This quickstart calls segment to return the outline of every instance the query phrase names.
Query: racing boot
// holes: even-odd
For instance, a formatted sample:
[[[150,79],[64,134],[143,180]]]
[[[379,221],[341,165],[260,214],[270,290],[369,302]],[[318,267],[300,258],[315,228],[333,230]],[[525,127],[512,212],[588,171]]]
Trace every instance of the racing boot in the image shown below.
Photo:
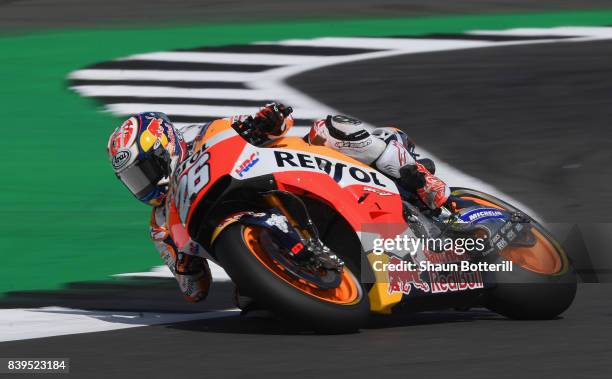
[[[190,255],[182,253],[175,254],[171,251],[167,250],[160,254],[173,274],[185,299],[190,302],[195,303],[204,300],[207,296],[211,285],[212,277],[208,263],[205,258]]]
[[[411,192],[416,193],[421,202],[427,206],[430,210],[438,210],[446,203],[450,195],[450,190],[444,182],[430,172],[425,166],[418,162],[406,165],[400,168],[400,175],[399,184],[405,189]]]

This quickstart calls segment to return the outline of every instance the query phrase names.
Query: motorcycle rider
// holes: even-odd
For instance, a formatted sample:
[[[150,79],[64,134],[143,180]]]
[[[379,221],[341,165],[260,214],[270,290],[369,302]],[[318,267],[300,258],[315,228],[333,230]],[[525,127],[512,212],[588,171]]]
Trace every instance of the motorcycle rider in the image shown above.
[[[179,250],[169,232],[166,217],[166,197],[169,177],[175,168],[190,155],[195,140],[186,141],[182,132],[197,136],[206,125],[193,125],[181,130],[176,129],[164,113],[148,112],[134,115],[113,131],[108,142],[107,151],[116,175],[140,202],[153,206],[150,225],[150,234],[162,258],[175,277],[186,300],[193,302],[202,301],[207,295],[212,280],[206,252],[199,244],[191,240]],[[312,144],[328,146],[366,164],[371,165],[398,182],[401,188],[409,194],[415,194],[422,203],[433,211],[444,205],[449,196],[448,187],[433,174],[435,167],[431,160],[416,160],[414,145],[402,131],[394,128],[377,128],[369,131],[360,121],[344,116],[327,116],[327,118],[316,121],[305,139]],[[250,143],[260,146],[284,136],[293,125],[292,109],[281,104],[272,103],[265,105],[255,116],[235,116],[228,119],[234,129]]]

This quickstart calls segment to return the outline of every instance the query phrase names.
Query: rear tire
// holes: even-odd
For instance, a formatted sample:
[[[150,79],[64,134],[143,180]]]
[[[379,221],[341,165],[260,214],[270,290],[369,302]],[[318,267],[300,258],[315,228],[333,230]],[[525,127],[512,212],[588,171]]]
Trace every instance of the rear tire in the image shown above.
[[[485,306],[495,312],[512,319],[529,320],[535,320],[554,319],[570,307],[575,297],[577,286],[577,276],[569,260],[561,247],[541,224],[531,218],[531,224],[545,242],[554,247],[560,261],[557,272],[551,273],[538,272],[515,263],[512,271],[505,272],[501,271],[494,274],[492,280],[497,286],[486,291],[485,300]],[[466,197],[475,202],[484,201],[483,205],[494,205],[509,211],[523,213],[517,208],[493,196],[475,190],[462,188],[452,188],[452,194],[459,197]],[[493,263],[500,263],[505,259],[501,256],[497,256],[488,262]]]
[[[253,227],[235,223],[226,228],[219,236],[214,245],[214,251],[216,256],[234,282],[243,294],[252,298],[258,303],[287,320],[322,333],[343,333],[355,331],[365,325],[369,316],[370,308],[367,294],[358,280],[357,271],[348,271],[358,287],[358,295],[354,301],[344,304],[326,301],[308,294],[293,286],[278,276],[261,262],[251,251],[252,247],[245,241],[245,229]]]
[[[564,272],[553,275],[540,274],[523,268],[515,264],[512,271],[502,272],[496,272],[494,278],[497,285],[486,292],[486,307],[500,314],[512,319],[523,320],[539,320],[554,319],[570,307],[573,301],[577,290],[577,277],[569,262]],[[495,263],[501,262],[503,258],[498,256]]]

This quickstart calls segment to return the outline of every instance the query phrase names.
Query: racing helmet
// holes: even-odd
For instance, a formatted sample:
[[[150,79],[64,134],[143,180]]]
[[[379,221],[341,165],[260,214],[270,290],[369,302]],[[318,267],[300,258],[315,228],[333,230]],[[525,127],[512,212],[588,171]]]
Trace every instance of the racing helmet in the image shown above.
[[[137,199],[146,204],[154,206],[160,205],[163,201],[167,191],[167,180],[173,169],[187,157],[187,147],[182,135],[172,124],[166,114],[154,112],[146,112],[134,115],[113,131],[108,142],[107,150],[113,170],[119,179]]]

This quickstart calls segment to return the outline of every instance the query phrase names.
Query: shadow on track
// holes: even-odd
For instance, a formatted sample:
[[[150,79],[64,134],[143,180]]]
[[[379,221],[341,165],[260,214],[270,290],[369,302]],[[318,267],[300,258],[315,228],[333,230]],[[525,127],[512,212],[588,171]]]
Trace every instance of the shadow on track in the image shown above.
[[[268,335],[315,335],[312,331],[306,330],[287,321],[271,317],[252,317],[248,315],[244,316],[191,321],[168,325],[168,328],[191,332],[241,334]],[[369,330],[386,329],[443,324],[461,323],[485,320],[508,320],[492,312],[482,309],[464,312],[452,311],[424,312],[420,313],[402,312],[388,316],[382,315],[373,315],[368,324],[362,329]]]
[[[10,292],[0,299],[0,308],[34,308],[54,306],[87,310],[98,310],[136,312],[153,312],[196,313],[217,310],[235,308],[232,301],[233,287],[232,282],[213,282],[207,301],[197,304],[189,303],[183,299],[174,279],[168,278],[130,278],[126,279],[113,279],[106,281],[100,281],[69,283],[64,288],[57,290],[21,291]]]
[[[188,303],[181,297],[174,280],[167,278],[129,278],[104,281],[71,283],[61,290],[29,291],[11,292],[0,300],[0,309],[17,308],[64,307],[69,309],[60,312],[76,313],[96,311],[174,313],[197,313],[231,309],[235,307],[232,300],[234,285],[230,282],[214,282],[207,301],[196,304]],[[165,328],[198,333],[216,333],[258,335],[308,335],[313,333],[289,322],[278,319],[269,314],[261,316],[262,311],[244,316],[228,316],[169,324]],[[379,330],[432,325],[471,323],[475,321],[491,320],[510,321],[481,307],[467,311],[444,310],[440,311],[414,312],[407,310],[401,310],[391,315],[373,315],[364,330]]]

